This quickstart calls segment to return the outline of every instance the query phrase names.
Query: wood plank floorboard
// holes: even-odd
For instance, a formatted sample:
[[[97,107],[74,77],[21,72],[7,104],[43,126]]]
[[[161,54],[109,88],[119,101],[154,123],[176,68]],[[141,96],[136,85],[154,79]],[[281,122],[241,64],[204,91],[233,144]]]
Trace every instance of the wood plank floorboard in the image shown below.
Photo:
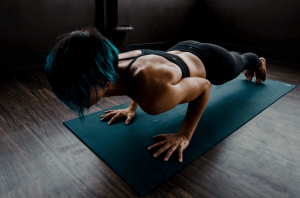
[[[34,198],[53,197],[141,197],[132,188],[63,125],[63,121],[74,119],[78,116],[57,100],[49,85],[42,68],[2,74],[0,80],[0,196],[5,198],[30,197]],[[267,60],[268,79],[279,81],[299,86],[284,96],[236,131],[148,194],[145,197],[236,197],[264,197],[269,198],[300,197],[300,77],[300,66],[273,62]],[[101,99],[96,105],[93,105],[86,114],[90,114],[114,106],[130,102],[130,98],[122,96]]]

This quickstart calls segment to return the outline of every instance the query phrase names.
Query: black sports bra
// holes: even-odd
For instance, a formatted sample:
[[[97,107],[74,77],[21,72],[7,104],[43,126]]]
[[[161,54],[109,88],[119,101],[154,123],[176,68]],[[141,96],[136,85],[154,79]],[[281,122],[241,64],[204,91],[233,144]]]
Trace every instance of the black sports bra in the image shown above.
[[[134,58],[130,63],[126,69],[128,70],[127,72],[129,72],[129,70],[130,68],[136,59],[142,56],[147,55],[153,54],[161,56],[165,58],[170,61],[179,66],[182,71],[182,78],[190,77],[189,69],[188,68],[186,64],[176,55],[167,53],[162,51],[154,50],[144,49],[140,49],[142,52],[142,54],[138,56],[134,57],[132,57],[120,59],[118,60],[126,60]]]

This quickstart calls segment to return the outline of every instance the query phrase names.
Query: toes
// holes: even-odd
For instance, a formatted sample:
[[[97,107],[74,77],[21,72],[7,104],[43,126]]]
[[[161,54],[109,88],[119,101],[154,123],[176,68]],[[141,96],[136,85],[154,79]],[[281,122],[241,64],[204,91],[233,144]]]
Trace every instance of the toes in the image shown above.
[[[244,73],[245,77],[246,75],[246,80],[248,81],[252,81],[254,75],[254,71],[245,70]]]
[[[252,81],[253,77],[246,77],[247,82],[248,81]]]

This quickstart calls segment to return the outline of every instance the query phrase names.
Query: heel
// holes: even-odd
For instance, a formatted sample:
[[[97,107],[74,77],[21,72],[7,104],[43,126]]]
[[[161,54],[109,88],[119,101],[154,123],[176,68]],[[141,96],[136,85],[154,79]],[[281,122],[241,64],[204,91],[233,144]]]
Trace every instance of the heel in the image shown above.
[[[267,75],[266,64],[266,60],[262,57],[260,58],[258,58],[262,61],[262,65],[259,68],[255,69],[256,82],[255,80],[255,82],[260,84],[266,80]]]

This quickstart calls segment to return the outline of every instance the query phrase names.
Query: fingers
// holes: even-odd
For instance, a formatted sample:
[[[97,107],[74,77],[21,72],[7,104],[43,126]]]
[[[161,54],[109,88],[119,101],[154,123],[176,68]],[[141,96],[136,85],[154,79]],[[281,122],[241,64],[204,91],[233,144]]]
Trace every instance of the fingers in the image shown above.
[[[112,115],[112,114],[117,112],[113,112],[117,110],[109,110],[104,112],[106,113],[103,115],[101,115],[101,117],[106,116],[107,118],[108,115]]]
[[[160,142],[159,142],[149,147],[148,150],[149,150],[155,147],[162,145],[167,141],[165,140]]]
[[[160,149],[158,149],[160,150],[156,152],[153,156],[156,157],[158,156],[170,147],[173,146],[171,144],[167,144],[164,146]]]
[[[165,160],[166,162],[178,147],[178,158],[179,162],[182,162],[183,160],[183,146],[181,145],[177,146],[179,145],[173,145],[173,147],[171,144],[167,144],[163,147],[153,155],[153,157],[157,157],[158,156],[166,150],[172,146],[172,148],[169,150],[164,159],[164,162]],[[148,148],[148,150],[149,150],[157,146],[159,146],[165,143],[165,141],[161,141],[163,142],[160,142],[156,144],[155,144]]]
[[[101,115],[101,118],[102,116],[101,120],[105,120],[104,119],[113,115],[115,114],[112,113],[107,113],[109,114]]]
[[[158,146],[165,145],[157,151],[153,156],[153,157],[157,157],[158,156],[162,153],[168,149],[169,149],[164,159],[164,161],[168,161],[170,157],[178,147],[178,158],[179,162],[182,162],[183,160],[183,151],[188,145],[189,143],[190,142],[181,136],[176,136],[176,133],[173,137],[173,134],[161,134],[159,135],[154,136],[154,138],[157,137],[163,137],[167,138],[163,141],[157,143],[149,147],[148,150]]]
[[[178,153],[179,157],[178,155],[179,159],[179,162],[182,162],[183,156],[182,157],[183,149],[182,145],[179,145],[178,149]]]
[[[119,109],[115,110],[109,110],[104,112],[107,114],[101,115],[101,121],[107,118],[108,117],[112,117],[112,118],[108,124],[110,124],[116,120],[116,119],[120,117],[125,116],[127,117],[125,124],[129,124],[132,118],[133,118],[135,114],[136,113],[132,111],[128,111],[127,109]]]
[[[107,123],[110,124],[118,118],[122,116],[119,114],[117,114]],[[113,113],[110,113],[108,114],[100,116],[102,117],[101,120],[101,121],[108,117],[110,117],[114,115]]]
[[[128,116],[125,123],[127,126],[129,124],[133,116]]]
[[[118,114],[114,116],[108,123],[109,124],[110,124],[118,118],[122,116]]]
[[[165,137],[166,138],[172,134],[159,134],[161,135],[152,136],[155,138],[160,137],[160,138]]]
[[[174,145],[168,152],[164,159],[165,161],[169,161],[168,160],[173,153],[177,148],[177,145]]]

